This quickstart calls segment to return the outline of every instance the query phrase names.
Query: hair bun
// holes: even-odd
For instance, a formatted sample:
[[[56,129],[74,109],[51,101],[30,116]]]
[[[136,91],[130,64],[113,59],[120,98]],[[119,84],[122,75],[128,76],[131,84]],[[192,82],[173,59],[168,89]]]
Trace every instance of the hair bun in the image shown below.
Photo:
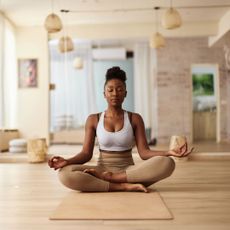
[[[126,79],[126,74],[124,70],[123,72],[122,68],[121,70],[119,66],[115,66],[107,70],[106,77],[106,81],[113,79],[118,79],[124,82],[125,82],[127,78]]]

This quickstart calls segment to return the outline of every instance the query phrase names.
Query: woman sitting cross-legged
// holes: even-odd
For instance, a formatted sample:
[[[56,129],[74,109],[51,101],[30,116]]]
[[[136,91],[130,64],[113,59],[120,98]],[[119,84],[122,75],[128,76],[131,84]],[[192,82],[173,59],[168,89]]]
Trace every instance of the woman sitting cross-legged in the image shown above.
[[[82,151],[70,159],[65,159],[59,156],[55,156],[50,159],[48,163],[51,168],[59,169],[59,179],[65,186],[71,189],[88,192],[96,191],[100,192],[113,191],[137,191],[148,192],[147,187],[161,180],[170,176],[173,172],[175,168],[175,161],[169,156],[180,157],[184,157],[191,153],[193,149],[188,151],[186,142],[181,148],[168,151],[156,151],[150,150],[146,140],[144,123],[142,118],[139,114],[130,112],[123,110],[122,105],[127,93],[126,88],[126,73],[118,67],[111,67],[106,74],[106,80],[104,86],[104,96],[107,101],[108,107],[103,113],[89,115],[85,127],[85,137]],[[94,144],[97,135],[99,145],[100,153],[96,166],[87,165],[86,163],[91,160],[93,154]],[[140,158],[144,160],[135,166],[132,156],[132,148],[135,141]]]

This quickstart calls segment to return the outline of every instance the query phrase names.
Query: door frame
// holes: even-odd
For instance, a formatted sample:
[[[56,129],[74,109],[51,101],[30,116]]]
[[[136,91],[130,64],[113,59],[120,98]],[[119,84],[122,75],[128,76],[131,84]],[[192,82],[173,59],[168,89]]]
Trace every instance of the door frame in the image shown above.
[[[191,112],[191,125],[190,129],[191,133],[191,139],[192,143],[194,141],[193,124],[193,88],[192,75],[192,71],[194,67],[206,67],[206,68],[210,67],[215,69],[214,74],[214,87],[216,99],[216,142],[220,143],[220,94],[219,75],[219,65],[215,63],[209,63],[201,64],[195,63],[197,64],[191,64],[190,75],[191,93],[191,108],[190,106]]]

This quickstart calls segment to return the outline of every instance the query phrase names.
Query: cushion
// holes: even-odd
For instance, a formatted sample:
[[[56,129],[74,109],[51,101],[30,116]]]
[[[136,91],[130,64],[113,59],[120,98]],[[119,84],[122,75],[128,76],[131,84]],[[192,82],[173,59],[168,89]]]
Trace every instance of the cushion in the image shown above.
[[[9,144],[10,148],[11,146],[20,147],[26,147],[27,145],[27,141],[24,139],[14,139],[10,141]]]
[[[9,151],[11,153],[26,153],[27,152],[27,148],[26,147],[22,147],[18,146],[20,147],[10,146]]]

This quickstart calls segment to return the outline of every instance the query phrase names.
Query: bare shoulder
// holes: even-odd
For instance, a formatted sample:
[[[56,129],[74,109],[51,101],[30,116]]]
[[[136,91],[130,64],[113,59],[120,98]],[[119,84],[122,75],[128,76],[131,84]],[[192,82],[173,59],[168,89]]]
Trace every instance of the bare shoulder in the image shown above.
[[[136,127],[140,127],[140,125],[144,125],[144,123],[141,115],[137,113],[132,112],[128,112],[131,123],[134,129],[136,129]]]
[[[86,124],[86,126],[90,127],[94,127],[94,129],[97,125],[98,121],[98,113],[94,114],[90,114],[87,119]]]
[[[141,115],[137,113],[132,112],[128,112],[132,114],[132,121],[135,122],[139,122],[143,120]]]

